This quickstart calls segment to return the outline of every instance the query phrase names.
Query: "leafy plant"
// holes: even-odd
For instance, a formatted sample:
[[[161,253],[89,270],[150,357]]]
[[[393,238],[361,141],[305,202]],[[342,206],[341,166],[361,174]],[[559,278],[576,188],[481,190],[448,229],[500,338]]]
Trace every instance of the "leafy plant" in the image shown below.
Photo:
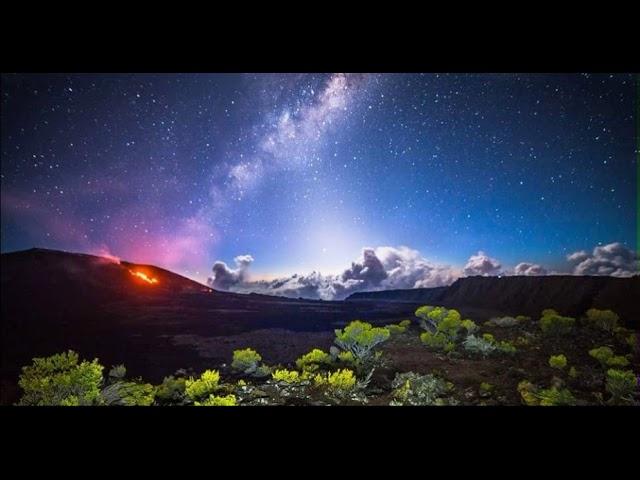
[[[299,372],[294,370],[281,369],[277,369],[272,373],[272,377],[276,382],[280,382],[288,384],[298,383],[301,379]]]
[[[121,365],[113,366],[110,371],[108,375],[110,379],[115,380],[122,380],[126,375],[126,369],[124,365],[120,364]]]
[[[517,351],[517,349],[514,344],[508,341],[499,341],[496,345],[498,351],[504,354],[511,355],[515,354]]]
[[[608,332],[613,332],[618,325],[619,317],[616,313],[611,310],[601,310],[593,308],[586,311],[586,323],[591,327]]]
[[[461,322],[461,327],[465,329],[467,333],[467,334],[471,334],[477,331],[479,327],[477,325],[474,321],[469,319],[466,319]]]
[[[95,358],[92,362],[85,361],[79,362],[79,355],[75,352],[70,350],[67,352],[43,358],[34,358],[32,365],[23,367],[19,380],[19,385],[24,391],[23,395],[19,402],[20,405],[94,405],[100,403],[100,386],[103,380],[102,376],[103,368]]]
[[[565,355],[561,354],[557,355],[554,355],[550,356],[548,363],[549,363],[550,367],[561,370],[564,369],[567,365],[567,360]]]
[[[103,400],[106,405],[135,406],[149,406],[153,404],[155,395],[155,388],[149,384],[141,384],[133,382],[118,381],[105,388],[102,392],[102,396]]]
[[[343,363],[349,365],[353,365],[356,361],[355,357],[351,351],[341,351],[340,353],[339,351],[337,358]]]
[[[331,356],[327,353],[319,349],[315,348],[310,352],[302,356],[296,360],[296,365],[300,370],[305,371],[312,373],[318,371],[321,366],[327,366],[331,364]]]
[[[633,371],[629,370],[624,371],[615,369],[608,369],[606,375],[606,389],[612,396],[611,402],[616,403],[628,403],[633,401],[633,395],[637,387],[637,380]]]
[[[543,311],[543,315],[540,320],[539,324],[542,331],[545,335],[556,336],[567,335],[571,332],[575,323],[575,319],[571,317],[565,317],[558,314],[553,310],[549,309]]]
[[[616,356],[611,348],[605,346],[595,348],[589,351],[589,355],[599,361],[603,367],[623,367],[628,366],[629,362],[626,357],[622,356]]]
[[[433,375],[420,375],[413,372],[397,373],[392,383],[392,388],[394,388],[393,399],[390,405],[453,405],[457,404],[456,400],[449,397],[453,389],[453,384]]]
[[[402,326],[398,324],[390,324],[385,327],[392,334],[390,335],[395,335],[403,333],[406,331],[406,327]]]
[[[252,374],[258,369],[258,365],[262,358],[256,351],[250,348],[239,350],[235,350],[233,353],[233,360],[231,366],[234,370],[247,374]]]
[[[406,319],[399,322],[399,326],[401,327],[408,328],[411,324],[411,320],[407,319]]]
[[[196,406],[236,406],[237,404],[236,395],[230,394],[226,396],[217,396],[211,395],[205,400],[201,402],[196,401],[194,404]]]
[[[573,365],[572,367],[570,367],[568,374],[570,378],[576,379],[579,375],[578,371],[577,370]]]
[[[498,317],[490,319],[486,324],[489,326],[492,326],[504,328],[511,327],[515,326],[519,324],[519,320],[516,318],[508,316]]]
[[[494,353],[497,349],[495,342],[490,339],[476,337],[476,336],[472,334],[467,336],[463,342],[463,346],[466,351],[486,357]]]
[[[530,321],[531,319],[529,316],[519,315],[515,317],[516,319],[520,324],[525,323]]]
[[[191,377],[185,381],[185,392],[188,398],[194,401],[211,394],[215,392],[219,387],[220,373],[216,370],[207,370],[197,379]]]
[[[530,382],[526,380],[524,380],[518,383],[517,389],[519,393],[524,404],[528,406],[534,406],[539,405],[539,398],[534,394],[537,392],[537,388]]]
[[[481,382],[479,389],[479,392],[481,396],[486,397],[490,397],[495,387],[491,384],[486,382]]]
[[[357,360],[366,360],[370,359],[374,348],[381,343],[385,341],[390,337],[390,333],[387,329],[383,328],[372,327],[371,324],[357,320],[354,320],[342,330],[340,329],[335,330],[336,337],[335,341],[336,345],[345,351],[350,351]]]
[[[313,379],[315,386],[323,388],[333,394],[342,395],[349,393],[355,389],[356,383],[356,378],[353,371],[348,369],[341,369],[324,375],[319,373]]]
[[[421,342],[428,347],[434,350],[439,350],[448,353],[455,349],[455,343],[450,340],[447,336],[439,332],[434,333],[430,332],[423,332],[420,336]]]
[[[185,378],[176,378],[172,376],[169,376],[164,378],[162,383],[156,389],[156,394],[155,396],[156,400],[163,404],[180,403],[183,399],[185,394],[186,382]]]
[[[568,406],[575,405],[576,401],[572,393],[567,389],[562,389],[555,387],[548,389],[544,389],[536,394],[539,400],[539,406]]]

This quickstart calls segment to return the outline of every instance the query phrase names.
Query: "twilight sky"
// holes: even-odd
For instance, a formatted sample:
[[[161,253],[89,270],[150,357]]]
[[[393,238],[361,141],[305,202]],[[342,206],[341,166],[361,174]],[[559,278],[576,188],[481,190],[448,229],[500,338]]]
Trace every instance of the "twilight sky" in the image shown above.
[[[203,282],[210,276],[216,288],[338,299],[355,290],[439,285],[469,274],[540,274],[557,272],[624,275],[636,272],[636,79],[635,75],[581,74],[112,74],[70,75],[2,75],[1,149],[2,225],[0,237],[2,253],[36,246],[92,253],[108,253],[130,261],[159,265]]]

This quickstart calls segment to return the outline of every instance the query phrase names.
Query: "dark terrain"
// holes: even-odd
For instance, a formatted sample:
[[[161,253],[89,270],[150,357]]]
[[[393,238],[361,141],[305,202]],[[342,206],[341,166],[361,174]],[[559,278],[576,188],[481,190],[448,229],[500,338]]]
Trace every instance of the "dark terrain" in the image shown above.
[[[103,365],[125,364],[130,375],[156,383],[179,368],[190,368],[195,372],[229,363],[233,350],[250,346],[258,350],[267,364],[289,363],[315,346],[327,350],[334,338],[334,331],[356,318],[382,325],[412,317],[417,307],[426,303],[456,308],[480,324],[491,317],[504,314],[526,314],[536,318],[544,308],[555,308],[564,314],[579,316],[589,307],[610,308],[619,313],[624,324],[635,327],[639,318],[640,278],[622,279],[603,277],[546,277],[464,278],[449,287],[354,294],[344,302],[300,300],[258,295],[243,295],[216,291],[161,268],[115,261],[95,256],[38,249],[1,255],[2,333],[1,358],[2,404],[13,403],[20,396],[16,385],[21,366],[29,364],[32,358],[74,349],[84,358],[98,357]],[[507,403],[517,403],[515,385],[526,371],[546,372],[543,363],[550,353],[558,353],[563,345],[530,348],[531,354],[519,357],[519,364],[508,367],[505,360],[478,361],[451,359],[427,351],[420,342],[417,327],[413,327],[408,333],[389,342],[384,349],[392,365],[376,382],[390,382],[395,371],[429,372],[437,369],[468,388],[482,381],[500,382],[497,376],[503,374]],[[576,355],[582,356],[600,340],[585,337]],[[133,275],[132,270],[158,280],[153,284]],[[494,333],[506,339],[517,335],[506,330]]]

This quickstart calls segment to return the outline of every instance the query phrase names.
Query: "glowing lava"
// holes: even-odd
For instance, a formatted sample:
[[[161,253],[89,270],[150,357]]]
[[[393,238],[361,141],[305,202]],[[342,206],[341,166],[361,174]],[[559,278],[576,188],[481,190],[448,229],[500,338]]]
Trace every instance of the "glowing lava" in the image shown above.
[[[130,270],[130,272],[133,276],[137,277],[150,284],[157,284],[158,282],[157,278],[150,277],[146,274],[142,272],[138,271],[134,271]]]

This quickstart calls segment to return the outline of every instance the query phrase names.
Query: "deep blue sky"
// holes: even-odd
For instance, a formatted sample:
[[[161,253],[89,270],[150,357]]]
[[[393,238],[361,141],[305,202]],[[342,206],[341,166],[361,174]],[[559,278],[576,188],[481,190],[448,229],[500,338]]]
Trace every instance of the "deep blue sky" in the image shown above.
[[[96,253],[105,252],[133,261],[154,263],[203,280],[216,259],[230,263],[237,254],[252,254],[254,275],[270,276],[315,270],[336,274],[358,257],[362,247],[409,246],[436,263],[462,265],[480,249],[508,266],[525,260],[561,269],[568,253],[618,241],[635,249],[636,169],[635,106],[636,80],[633,75],[384,74],[368,75],[215,74],[93,75],[3,75],[1,124],[2,216],[1,244],[2,252],[38,246]]]

